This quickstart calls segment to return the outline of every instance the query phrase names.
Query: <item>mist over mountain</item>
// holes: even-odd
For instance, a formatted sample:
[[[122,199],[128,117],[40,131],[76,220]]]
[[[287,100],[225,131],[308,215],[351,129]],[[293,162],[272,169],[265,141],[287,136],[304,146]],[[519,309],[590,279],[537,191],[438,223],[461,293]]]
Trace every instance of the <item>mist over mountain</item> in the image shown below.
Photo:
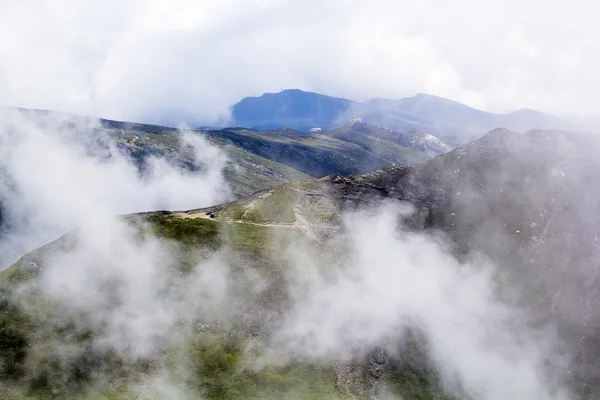
[[[522,134],[497,128],[475,141],[452,150],[433,135],[374,127],[356,118],[335,130],[306,132],[284,129],[258,131],[239,128],[193,131],[32,111],[13,111],[4,114],[0,138],[4,216],[8,218],[1,244],[12,252],[50,242],[26,254],[0,275],[2,296],[0,319],[0,394],[7,398],[47,398],[203,399],[292,398],[371,399],[481,399],[528,398],[563,400],[594,398],[600,390],[596,372],[600,364],[595,284],[598,189],[594,179],[600,142],[592,135],[561,131],[532,131]],[[414,165],[399,161],[369,173],[373,160],[384,163],[409,155],[421,157]],[[341,170],[314,180],[293,166],[321,176],[317,167]],[[363,168],[355,175],[343,175],[342,167]],[[190,211],[156,211],[125,215],[130,212],[161,209]],[[251,184],[266,187],[250,195]]]
[[[597,99],[600,88],[600,3],[578,0],[566,3],[537,0],[472,1],[208,0],[111,0],[63,1],[0,1],[0,400],[600,400],[600,123]]]
[[[18,170],[16,166],[9,167],[8,161],[21,151],[25,152],[38,141],[47,141],[66,157],[76,160],[81,152],[88,156],[92,169],[121,165],[127,168],[123,175],[143,186],[155,185],[154,191],[161,190],[160,181],[167,185],[180,179],[192,182],[211,170],[213,156],[223,168],[217,171],[226,184],[223,195],[227,192],[232,199],[281,184],[334,174],[350,174],[370,172],[392,163],[410,164],[427,160],[448,150],[448,146],[436,138],[416,132],[402,133],[376,127],[360,122],[350,122],[340,129],[328,132],[303,132],[287,129],[260,131],[244,129],[181,130],[163,126],[101,119],[53,111],[3,108],[0,113],[0,121],[3,125],[2,143],[4,147],[5,161],[0,163],[1,188],[0,199],[0,243],[0,265],[6,267],[24,252],[45,243],[69,227],[76,227],[70,216],[50,222],[46,230],[38,230],[28,205],[18,200],[24,182],[14,174],[28,174],[27,170]],[[169,204],[168,195],[156,193],[157,198],[124,203],[115,208],[116,212],[147,211],[161,204]],[[108,178],[113,171],[104,173],[95,191],[100,196],[112,197],[108,186],[114,178]],[[214,152],[199,158],[193,141],[206,144]],[[200,198],[202,194],[193,195],[194,187],[182,187],[181,197]],[[114,200],[132,195],[134,185],[114,194]],[[53,157],[49,154],[32,161],[34,166],[50,162]],[[58,172],[51,179],[57,182],[67,178],[73,172],[67,171],[63,177]],[[65,167],[72,165],[63,161]],[[47,165],[49,171],[55,167]]]
[[[294,89],[288,89],[278,93],[266,93],[259,97],[246,97],[232,107],[232,118],[235,125],[258,129],[287,127],[302,130],[314,128],[330,129],[339,127],[349,119],[355,117],[360,117],[370,124],[400,131],[413,131],[426,132],[442,138],[461,143],[482,136],[485,132],[497,128],[504,128],[522,132],[534,129],[556,129],[577,130],[577,125],[565,120],[533,110],[523,109],[507,114],[497,114],[481,111],[457,102],[432,95],[422,94],[397,100],[375,99],[362,103]]]

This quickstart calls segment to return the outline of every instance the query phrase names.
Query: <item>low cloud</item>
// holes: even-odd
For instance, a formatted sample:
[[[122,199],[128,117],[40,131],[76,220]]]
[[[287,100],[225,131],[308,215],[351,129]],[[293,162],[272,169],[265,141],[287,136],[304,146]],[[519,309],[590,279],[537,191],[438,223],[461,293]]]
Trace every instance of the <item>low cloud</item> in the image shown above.
[[[373,211],[362,211],[346,215],[344,224],[347,231],[340,244],[344,250],[342,266],[323,265],[317,260],[298,256],[291,290],[295,300],[294,307],[286,317],[282,330],[275,335],[275,342],[287,352],[305,357],[333,359],[349,357],[351,348],[367,350],[382,346],[393,354],[403,333],[411,327],[422,331],[430,344],[432,356],[451,388],[456,381],[468,397],[484,399],[529,398],[546,399],[565,399],[569,396],[560,386],[558,376],[549,376],[548,361],[552,358],[558,367],[564,366],[552,327],[534,329],[528,325],[527,312],[510,305],[499,296],[494,266],[482,256],[476,256],[466,263],[457,261],[451,254],[444,238],[398,230],[398,220],[410,214],[410,209],[403,205],[390,204]]]
[[[110,360],[81,361],[96,354],[117,354],[129,367],[155,357],[160,361],[150,369],[137,391],[150,390],[150,398],[187,397],[186,379],[193,373],[186,345],[207,324],[220,324],[224,329],[235,328],[239,320],[258,325],[266,356],[238,368],[253,368],[307,359],[325,365],[352,358],[357,352],[381,348],[391,356],[398,356],[398,343],[408,328],[417,329],[425,336],[433,364],[443,378],[446,389],[480,399],[533,398],[547,400],[569,399],[568,392],[562,387],[563,361],[552,327],[531,327],[526,312],[513,306],[499,295],[495,267],[483,257],[473,254],[466,263],[456,260],[445,237],[402,230],[401,221],[413,212],[410,206],[393,204],[345,214],[342,232],[325,245],[307,239],[284,246],[284,231],[271,230],[282,244],[262,261],[270,269],[258,270],[231,246],[197,257],[179,244],[155,237],[149,224],[133,228],[114,214],[157,208],[186,209],[222,202],[229,195],[220,173],[225,158],[197,136],[186,139],[207,169],[195,175],[175,168],[163,160],[153,159],[145,176],[107,140],[92,135],[94,124],[74,130],[62,129],[64,120],[44,126],[13,113],[0,139],[0,161],[6,179],[2,193],[13,226],[2,246],[14,253],[48,241],[76,227],[69,236],[67,249],[48,253],[36,284],[26,283],[16,290],[21,307],[34,316],[49,310],[53,320],[39,327],[28,351],[27,379],[45,376],[52,390],[61,393],[68,381],[52,363],[59,359],[61,366],[112,365]],[[274,288],[268,284],[274,272],[283,274],[277,305],[263,308],[258,299]],[[114,370],[92,373],[86,391],[108,385]],[[60,336],[51,326],[70,326],[74,336]],[[180,262],[194,260],[191,270],[182,271]],[[43,304],[33,300],[38,293],[45,295]],[[225,239],[228,233],[225,229],[218,236]]]
[[[116,143],[101,131],[97,120],[49,115],[45,117],[22,113],[8,109],[0,113],[0,120],[3,124],[0,130],[0,201],[3,207],[3,217],[6,221],[0,242],[0,267],[5,268],[19,256],[54,239],[75,227],[93,220],[100,221],[117,214],[163,209],[187,209],[219,203],[232,198],[227,185],[221,173],[227,157],[199,136],[181,132],[181,140],[204,167],[200,172],[193,173],[170,164],[164,159],[149,157],[143,174],[125,154],[117,149]]]
[[[514,307],[500,297],[496,288],[495,267],[482,257],[472,257],[470,262],[459,262],[451,254],[444,238],[404,231],[397,224],[412,211],[404,205],[388,204],[377,209],[350,213],[344,217],[344,232],[331,241],[332,257],[321,258],[318,244],[309,240],[293,243],[281,253],[269,255],[269,264],[283,270],[292,262],[286,278],[288,300],[281,300],[279,318],[266,332],[268,341],[262,344],[267,356],[240,364],[239,368],[259,368],[307,360],[323,365],[351,359],[362,352],[381,349],[392,357],[403,357],[399,346],[408,329],[416,329],[424,335],[433,368],[441,374],[447,391],[479,399],[534,398],[548,400],[570,399],[562,384],[564,364],[551,326],[543,328],[529,326],[526,311]],[[226,247],[197,263],[191,273],[180,274],[177,263],[181,248],[177,244],[157,238],[149,233],[140,238],[137,231],[122,221],[110,220],[85,223],[75,235],[75,246],[67,252],[58,251],[46,260],[35,290],[41,290],[55,309],[50,315],[67,320],[76,316],[76,331],[90,329],[95,332],[91,347],[74,340],[57,347],[53,354],[64,359],[64,363],[76,363],[79,355],[98,350],[115,352],[129,362],[156,357],[165,349],[179,356],[175,360],[147,375],[137,390],[151,393],[151,398],[190,397],[184,378],[194,372],[185,349],[198,327],[197,320],[231,326],[236,318],[250,318],[242,303],[265,317],[270,313],[258,305],[256,296],[268,289],[266,278],[243,260],[234,261],[236,254],[232,248]],[[32,287],[26,283],[20,290],[24,308],[39,314],[39,304],[26,302]],[[99,379],[89,384],[91,388],[107,383]],[[31,354],[38,354],[35,343]]]

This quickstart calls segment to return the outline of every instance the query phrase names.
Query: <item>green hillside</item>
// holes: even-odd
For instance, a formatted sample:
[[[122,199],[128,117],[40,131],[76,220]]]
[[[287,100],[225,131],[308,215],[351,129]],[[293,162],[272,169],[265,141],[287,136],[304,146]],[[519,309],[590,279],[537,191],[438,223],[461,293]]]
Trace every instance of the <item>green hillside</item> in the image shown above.
[[[578,400],[595,398],[600,386],[596,371],[600,358],[593,280],[597,230],[600,225],[598,200],[594,194],[597,159],[582,155],[581,149],[598,149],[600,144],[593,136],[561,132],[530,132],[523,135],[499,129],[474,142],[414,166],[394,165],[366,174],[347,176],[336,175],[269,188],[226,204],[195,210],[136,214],[124,217],[128,229],[121,229],[116,243],[109,234],[92,235],[81,229],[24,256],[18,263],[0,274],[3,292],[0,319],[0,395],[16,399],[164,399],[165,385],[181,398],[244,399],[248,398],[353,399],[398,398],[409,400],[468,398],[459,384],[451,386],[432,357],[428,333],[417,321],[408,329],[391,331],[381,347],[378,342],[349,343],[338,353],[321,353],[309,336],[290,348],[281,331],[306,300],[299,277],[318,275],[325,281],[343,276],[354,255],[341,238],[350,227],[343,214],[353,210],[371,211],[392,200],[414,208],[400,222],[403,232],[415,232],[418,243],[428,236],[442,247],[449,267],[473,260],[489,260],[499,268],[492,281],[507,302],[522,311],[529,328],[555,326],[561,352],[540,360],[546,370],[562,367],[567,354],[569,377],[541,380],[550,394],[555,387],[567,388]],[[99,347],[113,332],[112,321],[97,317],[120,310],[130,291],[137,294],[136,281],[148,279],[145,275],[129,275],[131,288],[120,281],[130,253],[155,266],[159,278],[141,286],[153,295],[140,297],[152,304],[156,295],[178,310],[177,321],[166,321],[147,351],[135,356],[120,348],[118,341]],[[77,269],[57,275],[63,263],[71,268],[93,264],[92,274],[108,271],[100,291],[81,292],[82,299],[60,302],[60,292],[47,296],[48,286],[77,275]],[[531,351],[512,342],[508,350]],[[374,313],[386,304],[368,303]],[[89,301],[100,304],[91,308],[77,308]],[[527,332],[518,330],[519,341],[527,339]],[[429,257],[416,251],[413,257]],[[472,296],[458,291],[457,297]]]
[[[81,325],[89,316],[65,308],[43,296],[37,288],[39,276],[52,258],[65,252],[77,251],[76,234],[70,234],[25,256],[17,264],[0,274],[3,301],[0,316],[0,394],[12,399],[160,399],[154,387],[144,385],[158,375],[170,377],[177,382],[179,393],[185,393],[185,399],[370,399],[376,387],[384,385],[389,392],[406,399],[443,399],[440,382],[434,371],[418,365],[408,365],[392,356],[374,372],[370,369],[375,356],[367,353],[359,354],[347,361],[328,362],[299,358],[263,366],[270,340],[271,324],[289,311],[286,274],[289,264],[285,249],[289,247],[307,246],[333,265],[342,265],[343,255],[311,240],[302,229],[255,223],[239,223],[181,213],[156,212],[129,216],[127,220],[142,240],[147,235],[155,235],[176,245],[173,286],[194,273],[194,266],[227,247],[227,263],[231,271],[229,277],[238,294],[243,293],[244,302],[215,321],[199,315],[172,328],[166,343],[149,356],[131,360],[110,350],[93,348],[94,336],[102,334],[103,326]],[[404,343],[405,352],[427,363],[418,337],[409,335]],[[248,286],[248,270],[264,279],[265,289],[258,293]],[[17,284],[34,286],[23,299],[13,291]],[[67,356],[62,352],[65,346],[72,348]],[[182,366],[186,371],[184,380],[180,375]],[[172,339],[181,336],[187,338],[182,341]]]

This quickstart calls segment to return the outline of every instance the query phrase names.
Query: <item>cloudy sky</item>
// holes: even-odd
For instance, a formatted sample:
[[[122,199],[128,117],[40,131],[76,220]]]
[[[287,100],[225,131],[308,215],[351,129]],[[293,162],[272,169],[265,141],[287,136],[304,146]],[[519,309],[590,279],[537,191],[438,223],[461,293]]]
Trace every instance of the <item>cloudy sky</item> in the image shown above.
[[[211,123],[227,117],[229,106],[243,97],[288,88],[300,88],[361,101],[373,97],[399,98],[423,92],[450,98],[490,111],[505,112],[527,107],[565,116],[599,117],[597,98],[600,88],[600,31],[597,21],[599,6],[591,0],[572,0],[568,2],[533,0],[482,1],[478,0],[372,0],[366,1],[344,0],[87,0],[3,0],[0,4],[0,104],[60,110],[119,119],[153,121],[181,119],[191,123]]]

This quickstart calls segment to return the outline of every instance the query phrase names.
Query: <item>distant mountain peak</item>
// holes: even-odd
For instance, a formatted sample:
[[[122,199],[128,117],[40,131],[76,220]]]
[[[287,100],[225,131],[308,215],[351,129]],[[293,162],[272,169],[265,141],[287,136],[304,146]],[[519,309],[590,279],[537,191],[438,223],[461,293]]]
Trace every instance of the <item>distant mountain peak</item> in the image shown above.
[[[373,125],[401,132],[414,131],[427,132],[452,143],[459,144],[481,136],[486,132],[498,127],[504,127],[517,132],[524,132],[534,129],[551,129],[578,130],[576,125],[560,118],[530,109],[523,109],[507,114],[491,113],[474,108],[453,100],[425,93],[418,93],[413,96],[394,100],[375,98],[362,103],[350,100],[297,89],[286,89],[276,93],[267,93],[259,97],[246,97],[232,107],[232,118],[237,126],[259,129],[268,129],[288,127],[303,131],[318,127],[327,130],[335,129],[349,124],[364,123],[364,121],[348,120],[350,116],[363,118]]]
[[[297,89],[287,89],[276,93],[266,93],[259,97],[246,97],[232,107],[232,118],[237,126],[259,129],[270,129],[286,127],[304,131],[308,131],[316,126],[326,130],[339,126],[336,123],[340,117],[346,114],[356,103],[350,100],[333,97],[313,92],[308,92]]]

